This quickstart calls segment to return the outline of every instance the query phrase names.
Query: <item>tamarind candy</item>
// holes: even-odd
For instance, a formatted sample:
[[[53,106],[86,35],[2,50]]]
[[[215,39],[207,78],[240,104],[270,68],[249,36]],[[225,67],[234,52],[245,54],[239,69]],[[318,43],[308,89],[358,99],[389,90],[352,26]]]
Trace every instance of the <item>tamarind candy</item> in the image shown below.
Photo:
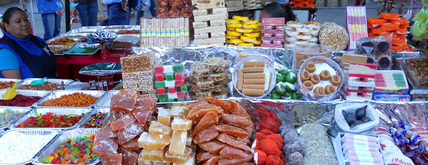
[[[305,70],[305,71],[300,72],[300,77],[302,81],[305,81],[310,79],[310,73],[309,72]]]
[[[328,94],[334,93],[336,91],[336,87],[332,85],[329,85],[325,86],[325,93]]]
[[[342,81],[340,76],[336,75],[333,75],[330,79],[331,84],[335,86],[339,86]]]
[[[320,76],[317,74],[312,74],[310,77],[310,82],[311,80],[313,84],[316,84],[320,82],[321,80]]]
[[[313,88],[313,83],[311,81],[307,80],[308,81],[304,81],[303,84],[310,92]]]
[[[314,63],[310,62],[308,62],[307,64],[306,62],[305,68],[307,71],[311,73],[315,71],[316,69],[316,65]]]
[[[325,90],[324,87],[319,86],[315,88],[313,92],[316,94],[323,95],[325,94]]]
[[[329,71],[327,70],[323,70],[320,74],[321,81],[322,80],[329,80],[331,76]]]

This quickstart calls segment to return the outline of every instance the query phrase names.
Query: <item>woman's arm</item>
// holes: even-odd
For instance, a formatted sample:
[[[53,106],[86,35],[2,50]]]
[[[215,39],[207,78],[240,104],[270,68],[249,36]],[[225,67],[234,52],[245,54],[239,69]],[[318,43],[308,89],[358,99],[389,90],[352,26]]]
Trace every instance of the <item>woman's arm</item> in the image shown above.
[[[0,48],[0,60],[1,58],[0,65],[0,72],[3,76],[4,78],[8,78],[21,79],[20,68],[19,62],[17,58],[12,52],[5,48]]]
[[[20,71],[18,70],[4,70],[0,71],[4,78],[18,79],[22,79],[21,76]]]

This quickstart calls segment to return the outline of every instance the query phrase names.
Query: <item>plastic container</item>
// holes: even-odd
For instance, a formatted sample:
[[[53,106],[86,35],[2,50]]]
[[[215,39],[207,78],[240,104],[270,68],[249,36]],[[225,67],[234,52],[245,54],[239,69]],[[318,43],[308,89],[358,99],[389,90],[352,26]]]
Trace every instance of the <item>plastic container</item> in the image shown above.
[[[301,65],[297,78],[298,78],[297,83],[300,91],[303,95],[305,100],[306,100],[327,101],[336,98],[343,85],[344,81],[345,81],[343,72],[339,65],[335,62],[329,58],[316,56],[318,57],[312,57],[308,59]],[[304,86],[302,81],[300,77],[300,72],[304,71],[305,70],[305,66],[307,62],[311,62],[315,64],[324,63],[328,64],[328,65],[336,71],[336,73],[330,73],[331,75],[332,76],[336,74],[340,76],[342,80],[340,84],[340,85],[337,86],[336,91],[330,94],[323,94],[325,95],[316,94],[313,92],[309,90]],[[330,81],[328,80],[320,80],[323,81]],[[317,72],[318,70],[314,71]],[[315,84],[314,87],[315,89]]]
[[[316,44],[312,44],[314,45],[297,45],[293,48],[294,56],[294,67],[297,71],[297,68],[298,70],[305,60],[311,57],[318,56],[322,56],[330,58],[331,57],[332,47],[324,45]]]

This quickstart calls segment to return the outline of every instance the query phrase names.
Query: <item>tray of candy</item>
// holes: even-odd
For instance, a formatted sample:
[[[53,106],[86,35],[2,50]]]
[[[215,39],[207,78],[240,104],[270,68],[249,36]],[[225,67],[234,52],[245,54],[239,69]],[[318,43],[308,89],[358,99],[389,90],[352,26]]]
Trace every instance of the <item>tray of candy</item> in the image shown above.
[[[10,130],[3,132],[0,136],[0,146],[2,146],[0,149],[0,164],[26,164],[32,162],[36,156],[40,153],[40,151],[55,139],[60,132],[53,130],[27,129],[21,129],[19,130]]]
[[[0,78],[0,90],[11,88],[14,84],[16,82],[18,82],[18,85],[22,83],[22,80],[20,79],[14,79]]]
[[[83,43],[79,43],[75,45],[67,51],[64,52],[65,55],[74,55],[87,56],[96,54],[100,49],[100,44],[91,44]]]
[[[41,165],[52,164],[47,162],[43,162],[43,160],[55,153],[56,153],[63,143],[72,138],[74,142],[82,140],[82,141],[88,138],[89,138],[89,140],[91,135],[95,135],[96,133],[99,129],[74,129],[76,130],[71,130],[63,132],[42,150],[40,152],[35,158],[32,163],[34,164]],[[87,163],[85,161],[85,164],[89,164],[94,165],[99,163],[100,162],[99,155],[94,158],[90,159]],[[79,153],[74,154],[71,151],[72,156],[75,157],[83,153],[85,155],[92,155],[89,153],[84,153],[87,151],[76,151]],[[88,146],[93,146],[93,138],[92,141],[92,145],[86,145],[85,148]],[[78,139],[79,137],[79,140],[75,140]]]
[[[95,104],[94,107],[97,108],[108,108],[110,107],[111,97],[119,92],[119,90],[112,90],[107,92],[105,92],[107,93],[100,98],[98,100]]]
[[[31,110],[31,108],[29,107],[18,107],[4,106],[0,106],[0,130],[3,130],[9,128],[14,123]]]
[[[40,80],[40,78],[26,78],[28,79],[24,79],[16,88],[22,90],[43,90],[50,91],[62,89],[63,86],[70,84],[74,82],[74,80],[68,79],[46,79],[44,85],[40,86],[31,86],[31,82],[35,80]],[[48,85],[50,84],[51,86],[52,84],[57,84],[57,88],[53,89],[53,87],[45,86]],[[50,83],[48,84],[46,82],[48,82]]]
[[[45,42],[50,46],[51,45],[73,45],[77,43],[75,42],[79,42],[79,39],[66,37],[61,36],[57,36],[53,38],[52,38]]]
[[[52,50],[50,51],[56,55],[64,55],[64,52],[69,50],[72,46],[73,45],[49,45],[49,49]]]
[[[414,89],[428,89],[428,71],[426,70],[426,66],[428,66],[428,59],[426,58],[412,58],[410,59],[403,59],[403,61],[401,64],[401,66],[406,75],[407,78]]]
[[[22,98],[16,98],[21,96],[18,96],[20,95],[34,97],[36,97],[34,96],[41,97],[36,101],[35,101],[29,105],[15,105],[17,104],[9,105],[5,105],[2,103],[3,99],[3,95],[5,94],[6,90],[2,90],[1,92],[0,90],[0,106],[11,106],[26,107],[35,106],[37,103],[39,101],[45,96],[49,93],[51,92],[49,91],[44,91],[26,90],[16,90],[18,94],[15,98],[10,101],[16,101],[17,103],[21,103],[27,101],[29,100],[22,100]]]
[[[92,129],[97,128],[102,128],[103,122],[107,117],[110,111],[110,108],[95,108],[91,113],[85,116],[85,118],[83,118],[81,123],[80,124],[79,128],[88,128]]]
[[[91,107],[97,103],[100,97],[102,97],[105,93],[105,91],[101,91],[85,90],[64,90],[62,91],[54,91],[50,93],[41,99],[37,102],[36,106],[41,107],[52,107],[50,106],[46,106],[43,104],[47,101],[59,98],[62,96],[66,95],[70,95],[74,93],[80,93],[89,95],[99,98],[91,105],[86,107]],[[83,108],[85,107],[80,107]]]
[[[10,129],[24,129],[35,128],[43,130],[44,129],[61,131],[62,130],[68,130],[77,128],[80,124],[85,115],[90,114],[92,110],[91,108],[71,108],[54,107],[50,108],[35,108],[24,115],[18,120],[10,126]],[[37,125],[44,124],[44,126],[32,127],[28,127],[25,122],[32,117],[37,118],[35,117],[40,117],[44,120],[38,120]],[[59,117],[60,115],[64,115],[68,116],[64,119],[71,120],[71,115],[77,117],[78,121],[73,120],[74,121],[67,121],[66,122],[70,123],[71,122],[71,126],[65,125],[58,126],[61,124],[67,124],[65,123],[60,123],[65,121],[60,121],[62,119],[52,117]]]

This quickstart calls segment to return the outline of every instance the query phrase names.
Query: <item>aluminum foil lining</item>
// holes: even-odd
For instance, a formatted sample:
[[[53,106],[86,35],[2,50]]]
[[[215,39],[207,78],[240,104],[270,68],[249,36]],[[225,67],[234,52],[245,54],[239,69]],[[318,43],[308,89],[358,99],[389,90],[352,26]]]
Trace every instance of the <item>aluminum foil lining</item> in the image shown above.
[[[31,110],[31,108],[27,107],[20,107],[4,106],[0,106],[0,112],[4,112],[7,108],[8,109],[21,113],[21,116],[20,114],[17,118],[11,119],[8,123],[4,123],[6,124],[0,126],[0,129],[4,129],[8,128],[21,118]],[[5,121],[3,120],[4,119],[0,120],[0,122],[1,122]]]
[[[28,90],[16,90],[18,94],[20,94],[26,96],[37,96],[41,97],[41,99],[38,101],[33,104],[34,107],[42,98],[43,99],[43,97],[50,93],[50,91],[44,91]],[[3,95],[5,94],[6,90],[2,90],[1,92],[0,90],[0,100],[3,99]]]
[[[57,84],[61,85],[63,82],[65,86],[66,85],[70,84],[74,82],[74,80],[68,79],[46,79],[45,82],[48,82]],[[30,85],[32,81],[36,80],[40,80],[40,78],[26,78],[28,79],[24,79],[21,84],[20,83],[17,87],[21,85]],[[23,88],[22,90],[24,90]]]
[[[67,95],[75,93],[81,93],[91,95],[94,97],[98,97],[98,98],[102,97],[105,93],[105,91],[84,90],[64,90],[62,91],[54,91],[50,93],[38,101],[36,105],[39,107],[52,107],[50,106],[43,106],[42,103],[43,103],[50,100],[56,99],[64,95]],[[93,104],[94,106],[98,101],[99,99]],[[89,107],[93,106],[91,105],[92,106],[87,106]]]
[[[73,33],[93,33],[103,29],[105,27],[101,26],[86,26],[88,27],[83,27],[76,29],[70,32]]]
[[[140,39],[140,34],[119,34],[117,38],[115,39],[114,40],[114,41],[123,42],[127,42],[131,43],[135,45],[139,43]]]
[[[95,109],[90,112],[92,113],[90,113],[83,118],[79,126],[79,128],[86,129],[98,129],[96,128],[84,128],[84,125],[86,125],[88,121],[92,116],[93,115],[97,114],[98,113],[106,113],[106,118],[104,120],[106,119],[108,114],[110,113],[110,108],[95,108]]]
[[[96,107],[94,108],[108,108],[110,107],[111,97],[119,92],[119,90],[112,90],[110,91],[109,91],[104,95],[100,98],[99,98],[94,106]]]
[[[69,138],[71,138],[75,139],[79,136],[90,135],[95,135],[96,133],[99,129],[74,129],[76,130],[72,130],[63,132],[48,145],[42,150],[40,152],[37,157],[36,157],[32,163],[34,164],[47,165],[47,163],[41,163],[42,161],[41,162],[42,159],[47,157],[56,151],[57,151],[60,145]],[[93,163],[92,164],[94,165],[99,163],[100,161],[99,159]]]
[[[52,141],[59,132],[52,130],[28,129],[23,129],[21,130],[12,130],[6,131],[1,135],[0,140],[0,146],[2,146],[0,149],[0,164],[23,164],[30,163],[39,152],[39,151]]]
[[[81,122],[85,116],[91,113],[92,109],[90,108],[62,108],[55,107],[51,108],[38,108],[36,109],[37,113],[33,110],[29,111],[28,113],[24,115],[18,120],[13,124],[12,124],[10,128],[13,129],[29,129],[30,127],[21,128],[17,128],[18,125],[24,122],[29,118],[32,117],[36,117],[38,113],[38,115],[43,115],[47,113],[53,113],[57,115],[83,115],[79,122],[70,127],[52,128],[48,127],[44,128],[42,127],[30,128],[37,129],[35,128],[44,130],[42,129],[66,130],[73,129],[79,126]]]

